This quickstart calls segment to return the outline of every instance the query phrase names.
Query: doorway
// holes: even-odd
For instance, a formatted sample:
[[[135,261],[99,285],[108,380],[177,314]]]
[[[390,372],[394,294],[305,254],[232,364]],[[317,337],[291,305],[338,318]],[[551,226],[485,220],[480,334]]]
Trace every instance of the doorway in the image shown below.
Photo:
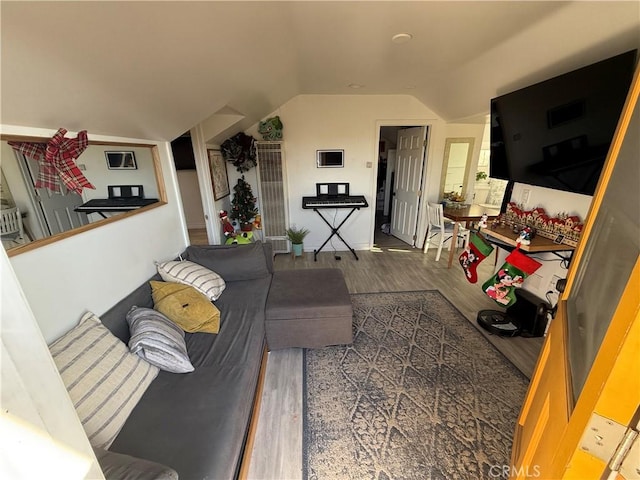
[[[379,127],[378,162],[376,185],[374,246],[415,246],[420,206],[420,191],[422,187],[428,126],[387,125]]]
[[[177,138],[171,141],[171,146],[177,178],[180,189],[181,198],[191,244],[209,244],[208,240],[205,221],[205,217],[196,167],[195,157],[192,143],[191,134],[187,131]]]

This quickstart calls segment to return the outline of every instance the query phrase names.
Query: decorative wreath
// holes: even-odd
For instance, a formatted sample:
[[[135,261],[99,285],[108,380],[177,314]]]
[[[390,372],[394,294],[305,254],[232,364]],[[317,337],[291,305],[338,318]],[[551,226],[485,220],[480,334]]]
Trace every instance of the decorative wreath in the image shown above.
[[[241,132],[221,143],[221,153],[224,159],[232,163],[236,168],[238,172],[242,173],[247,171],[256,166],[257,162],[256,158],[255,139],[252,137]]]

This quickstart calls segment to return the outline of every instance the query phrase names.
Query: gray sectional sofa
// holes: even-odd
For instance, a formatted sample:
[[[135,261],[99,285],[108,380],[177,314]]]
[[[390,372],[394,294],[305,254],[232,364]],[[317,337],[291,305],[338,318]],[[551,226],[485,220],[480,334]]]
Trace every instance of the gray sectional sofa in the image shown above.
[[[273,257],[270,245],[257,242],[249,245],[215,246],[191,246],[186,249],[183,258],[202,265],[218,273],[226,281],[226,288],[215,304],[221,312],[220,332],[216,335],[201,333],[186,333],[187,350],[195,371],[184,375],[160,371],[133,410],[109,450],[163,464],[175,470],[183,480],[208,479],[234,479],[239,475],[259,384],[261,367],[265,361],[265,307],[273,273]],[[153,308],[150,285],[146,282],[101,316],[102,323],[125,343],[130,339],[126,315],[132,305]],[[160,281],[159,275],[152,278]]]

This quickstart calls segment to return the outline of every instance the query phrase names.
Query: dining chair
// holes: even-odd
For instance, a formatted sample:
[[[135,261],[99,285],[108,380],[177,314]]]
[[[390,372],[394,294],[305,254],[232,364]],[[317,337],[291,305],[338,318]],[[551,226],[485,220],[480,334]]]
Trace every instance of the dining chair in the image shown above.
[[[444,217],[443,209],[443,205],[439,203],[428,203],[427,208],[428,226],[423,253],[427,252],[431,244],[436,245],[433,241],[434,237],[439,236],[437,244],[438,248],[435,261],[439,261],[444,243],[451,239],[453,235],[454,222]],[[462,239],[464,248],[466,248],[469,241],[470,231],[462,225],[458,224],[457,240]],[[453,240],[449,244],[449,251],[452,247]],[[447,233],[450,236],[446,237]]]
[[[13,244],[18,245],[24,242],[24,230],[20,211],[16,206],[11,208],[4,208],[0,210],[0,235],[2,238],[2,242],[7,246],[13,246]]]

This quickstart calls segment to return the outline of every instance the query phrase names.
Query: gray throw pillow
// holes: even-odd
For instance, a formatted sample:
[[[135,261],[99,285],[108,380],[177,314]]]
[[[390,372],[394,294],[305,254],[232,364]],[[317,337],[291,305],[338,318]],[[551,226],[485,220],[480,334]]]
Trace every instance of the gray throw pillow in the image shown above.
[[[106,480],[178,480],[178,475],[176,471],[164,465],[151,461],[124,454],[113,452],[98,448],[94,448],[94,452]]]
[[[131,336],[129,343],[129,350],[162,370],[174,373],[187,373],[195,370],[188,356],[183,330],[161,313],[153,309],[133,306],[127,314],[126,318],[129,325]]]

